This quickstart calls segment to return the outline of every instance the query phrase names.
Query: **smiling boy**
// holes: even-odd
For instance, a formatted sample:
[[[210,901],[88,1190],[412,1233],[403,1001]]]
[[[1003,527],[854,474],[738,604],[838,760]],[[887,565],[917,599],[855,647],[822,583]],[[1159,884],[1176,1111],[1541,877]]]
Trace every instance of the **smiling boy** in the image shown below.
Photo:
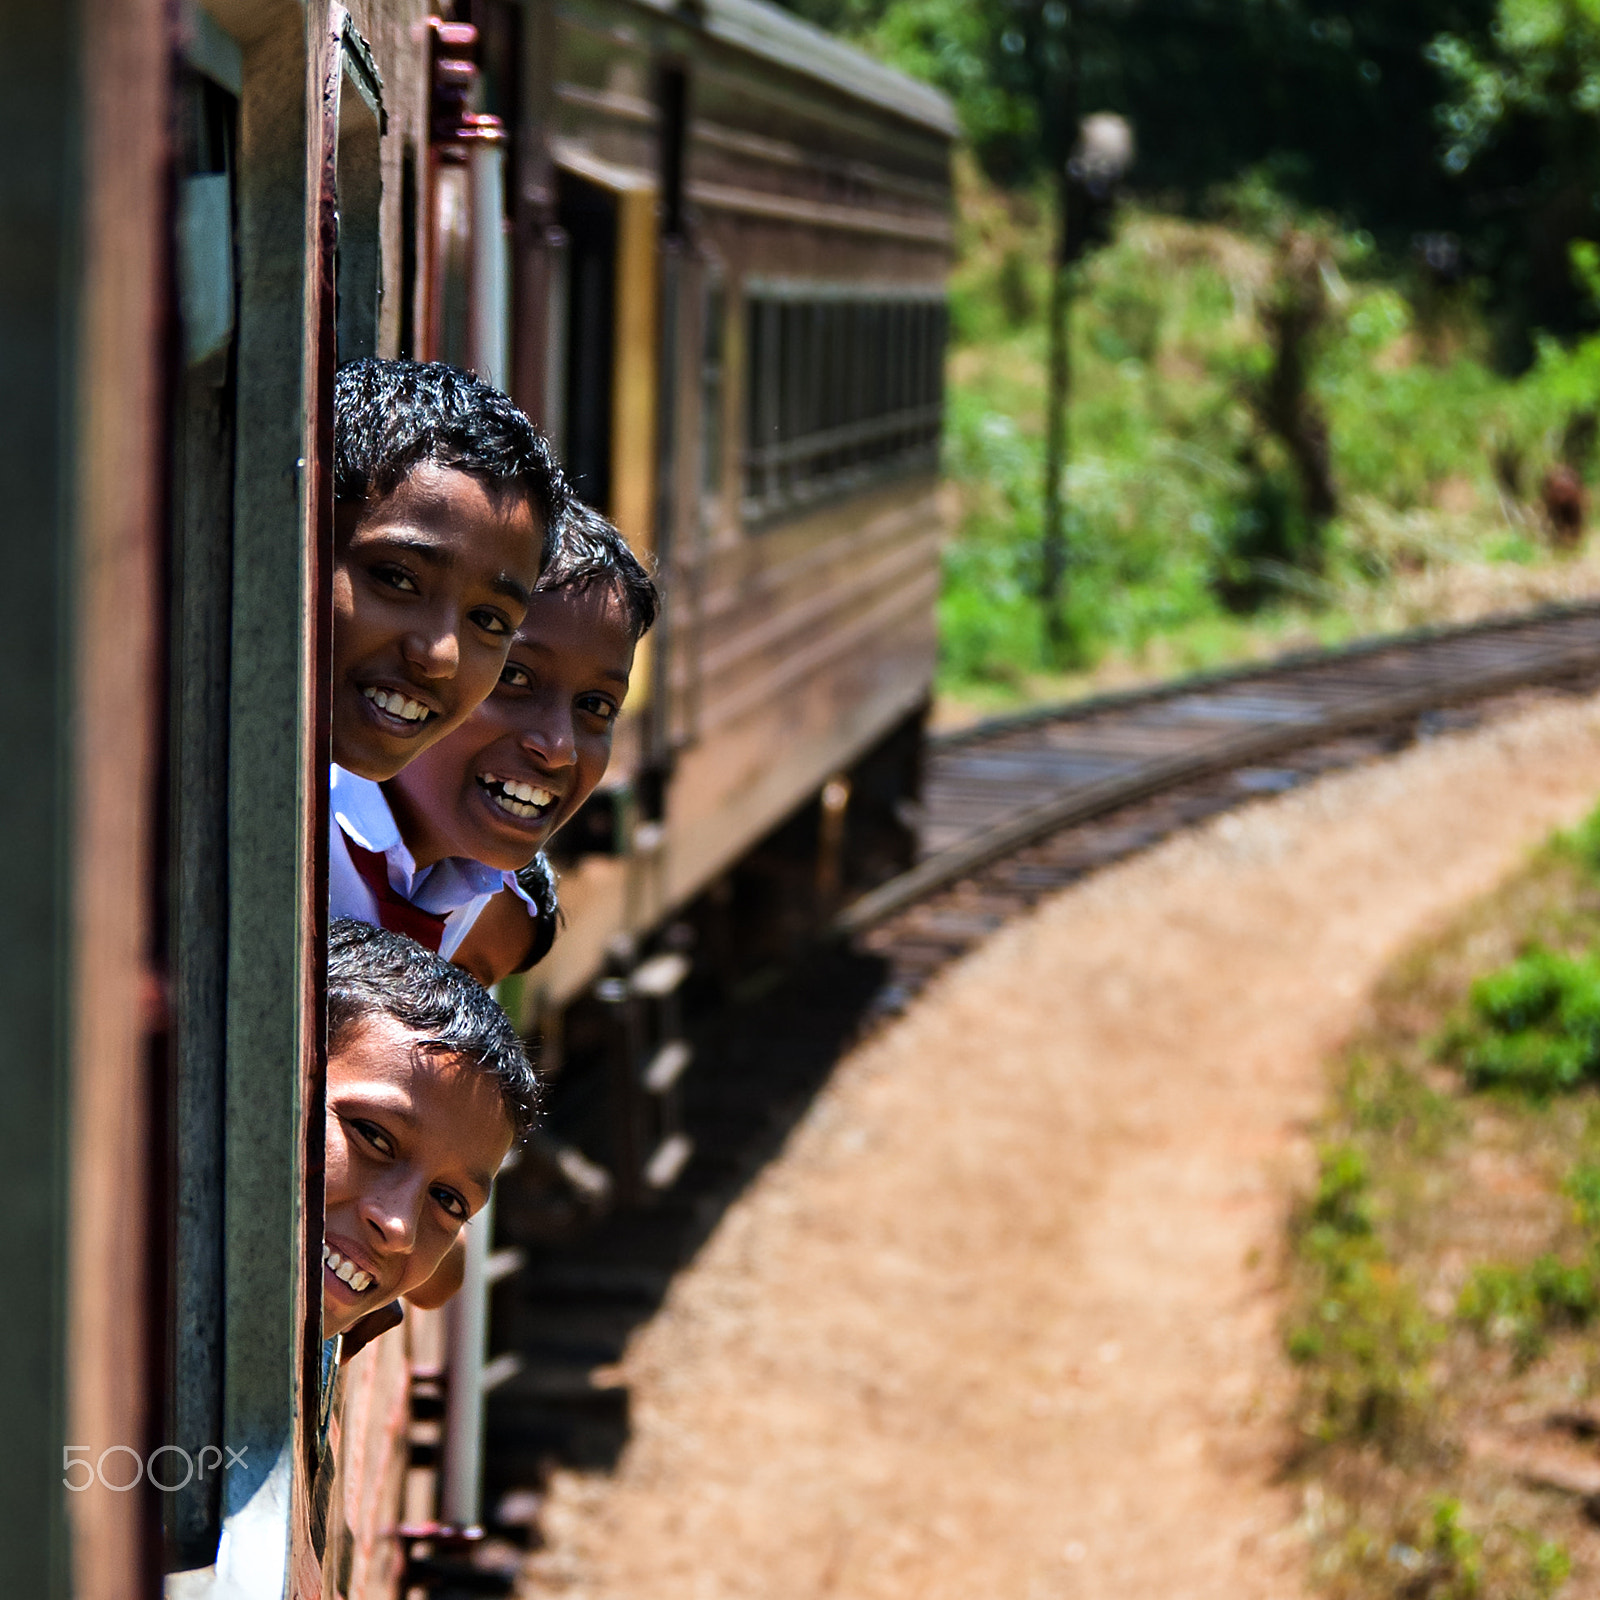
[[[637,642],[654,622],[659,602],[655,585],[613,525],[590,508],[574,501],[493,693],[461,725],[382,787],[407,845],[417,860],[473,861],[510,876],[527,867],[597,787],[608,766],[615,722],[626,697]],[[533,963],[547,948],[553,928],[539,896],[520,886],[497,895],[454,946],[452,958],[489,983]]]
[[[332,739],[335,764],[361,779],[383,781],[459,724],[493,689],[541,568],[548,535],[567,506],[565,482],[542,436],[506,396],[464,371],[442,364],[362,359],[342,367],[335,383],[335,533]]]
[[[322,1335],[330,1339],[430,1279],[468,1219],[486,1204],[498,1169],[512,1146],[531,1127],[538,1085],[523,1045],[498,1005],[472,977],[406,938],[365,923],[340,918],[330,928],[328,983],[328,1045]]]

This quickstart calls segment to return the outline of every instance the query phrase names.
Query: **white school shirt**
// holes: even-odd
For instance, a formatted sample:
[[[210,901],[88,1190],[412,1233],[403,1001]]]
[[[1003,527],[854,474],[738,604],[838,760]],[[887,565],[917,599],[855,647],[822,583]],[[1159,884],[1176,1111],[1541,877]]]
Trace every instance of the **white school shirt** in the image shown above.
[[[536,908],[513,874],[469,858],[449,857],[419,871],[379,784],[330,765],[329,918],[349,917],[382,927],[379,901],[350,856],[346,840],[385,857],[388,882],[399,895],[422,910],[445,919],[439,953],[448,960],[495,894],[509,887],[536,917]]]

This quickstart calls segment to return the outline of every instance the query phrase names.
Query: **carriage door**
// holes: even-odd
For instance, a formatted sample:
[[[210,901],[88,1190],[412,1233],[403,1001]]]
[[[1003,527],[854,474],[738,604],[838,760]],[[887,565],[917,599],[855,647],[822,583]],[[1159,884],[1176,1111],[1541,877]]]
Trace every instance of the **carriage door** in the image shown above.
[[[604,163],[577,158],[559,161],[556,176],[558,225],[568,238],[560,413],[550,421],[576,492],[614,521],[637,553],[648,554],[654,547],[658,341],[657,277],[659,228],[654,177]]]
[[[612,410],[614,387],[613,315],[616,287],[617,205],[612,192],[565,170],[557,175],[558,221],[568,241],[560,416],[558,432],[564,464],[574,489],[582,499],[610,514],[611,497]]]

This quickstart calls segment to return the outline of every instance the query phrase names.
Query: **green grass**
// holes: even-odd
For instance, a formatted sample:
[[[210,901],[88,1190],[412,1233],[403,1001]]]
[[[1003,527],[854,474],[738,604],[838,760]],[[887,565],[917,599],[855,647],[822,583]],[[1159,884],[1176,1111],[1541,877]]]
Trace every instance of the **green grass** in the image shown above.
[[[1600,975],[1600,810],[1577,829],[1553,839],[1512,880],[1397,964],[1375,993],[1370,1022],[1337,1061],[1314,1182],[1290,1223],[1291,1308],[1284,1327],[1285,1347],[1299,1374],[1299,1453],[1293,1469],[1304,1497],[1314,1577],[1334,1600],[1371,1600],[1407,1594],[1507,1600],[1591,1592],[1600,1581],[1600,1551],[1578,1490],[1561,1487],[1562,1418],[1600,1415],[1600,1082],[1593,1067],[1590,1020]]]
[[[1530,504],[1588,380],[1556,351],[1532,376],[1511,381],[1490,369],[1482,320],[1469,294],[1416,304],[1360,238],[1328,230],[1333,318],[1316,351],[1314,387],[1329,421],[1341,509],[1313,560],[1251,564],[1264,522],[1297,517],[1297,491],[1280,448],[1264,436],[1247,399],[1270,359],[1256,304],[1271,275],[1272,233],[1285,219],[1260,197],[1237,205],[1232,226],[1128,210],[1111,245],[1084,265],[1072,315],[1073,397],[1066,487],[1069,549],[1065,658],[1050,655],[1037,596],[1043,464],[1047,225],[1037,206],[987,189],[963,164],[945,458],[961,506],[940,603],[942,692],[982,707],[1064,693],[1107,671],[1142,674],[1205,668],[1293,644],[1339,642],[1377,627],[1480,609],[1539,589],[1540,575],[1559,566]],[[1224,603],[1247,568],[1250,606]]]

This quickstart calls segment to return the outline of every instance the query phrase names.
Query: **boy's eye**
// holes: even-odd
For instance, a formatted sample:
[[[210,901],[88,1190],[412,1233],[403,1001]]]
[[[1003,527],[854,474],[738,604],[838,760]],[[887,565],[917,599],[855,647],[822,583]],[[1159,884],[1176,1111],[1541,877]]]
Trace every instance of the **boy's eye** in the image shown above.
[[[526,669],[509,661],[501,671],[499,682],[500,687],[514,689],[525,689],[532,687],[532,678]]]
[[[589,695],[581,698],[578,703],[580,710],[586,714],[608,722],[614,719],[617,714],[617,706],[610,700],[600,695]]]
[[[372,569],[372,575],[377,582],[401,592],[414,594],[419,592],[418,586],[411,574],[402,568],[391,566],[379,566]]]
[[[370,1145],[379,1153],[385,1156],[392,1156],[394,1152],[392,1143],[382,1129],[375,1124],[362,1120],[356,1120],[350,1124],[362,1137]]]
[[[440,1187],[431,1191],[434,1198],[448,1214],[462,1221],[469,1220],[470,1209],[462,1198],[453,1191]]]
[[[495,636],[502,636],[511,632],[509,621],[500,613],[483,608],[478,608],[470,613],[470,620],[481,630]]]

